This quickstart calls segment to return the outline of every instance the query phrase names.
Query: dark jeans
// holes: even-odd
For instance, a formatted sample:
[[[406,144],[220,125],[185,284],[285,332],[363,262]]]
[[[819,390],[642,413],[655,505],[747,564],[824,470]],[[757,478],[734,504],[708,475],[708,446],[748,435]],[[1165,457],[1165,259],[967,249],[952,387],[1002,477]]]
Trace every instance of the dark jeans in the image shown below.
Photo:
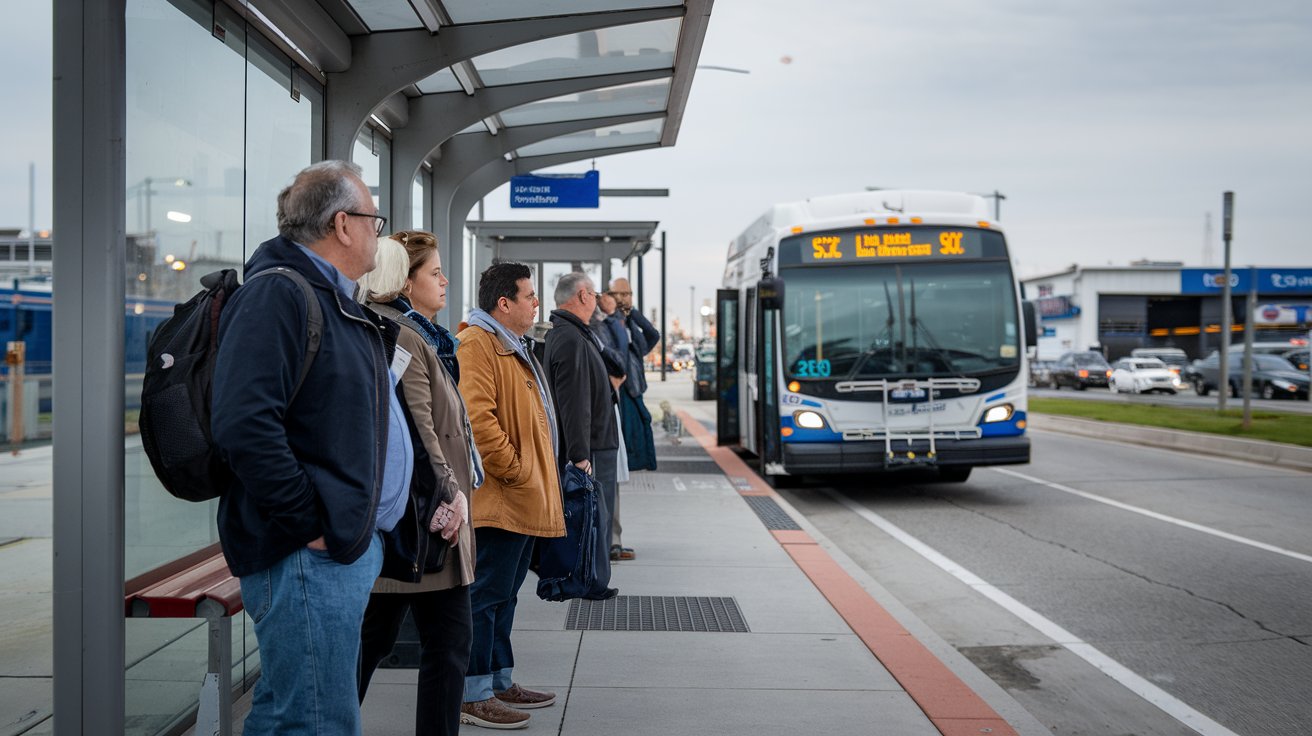
[[[512,685],[513,653],[510,640],[518,591],[525,579],[533,550],[534,537],[487,526],[475,528],[476,565],[475,581],[470,587],[473,629],[472,646],[464,686],[464,702],[477,702],[494,697],[494,691],[506,690]]]
[[[364,616],[359,677],[359,700],[363,702],[371,678],[379,663],[391,653],[407,610],[411,611],[420,638],[421,654],[419,667],[415,721],[415,736],[454,736],[458,733],[465,672],[468,665],[472,634],[469,586],[458,586],[450,589],[413,593],[373,593]]]

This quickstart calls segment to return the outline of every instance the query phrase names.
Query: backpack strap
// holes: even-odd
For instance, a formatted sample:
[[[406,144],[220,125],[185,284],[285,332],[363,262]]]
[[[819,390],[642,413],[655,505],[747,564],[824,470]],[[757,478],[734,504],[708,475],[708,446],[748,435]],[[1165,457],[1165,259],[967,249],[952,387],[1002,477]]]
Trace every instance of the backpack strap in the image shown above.
[[[298,285],[304,294],[307,304],[307,345],[302,367],[288,404],[295,400],[319,350],[324,328],[324,322],[321,307],[311,285],[301,274],[292,269],[284,267],[273,267],[254,274],[247,278],[246,283],[256,278],[270,274],[282,275]]]

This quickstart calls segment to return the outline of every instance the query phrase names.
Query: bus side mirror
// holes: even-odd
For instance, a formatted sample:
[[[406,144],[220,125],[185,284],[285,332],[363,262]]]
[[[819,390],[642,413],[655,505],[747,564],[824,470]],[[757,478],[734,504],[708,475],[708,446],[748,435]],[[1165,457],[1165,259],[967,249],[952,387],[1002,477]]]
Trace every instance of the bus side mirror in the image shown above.
[[[1038,336],[1037,321],[1034,303],[1030,301],[1024,301],[1022,304],[1025,344],[1028,346],[1036,345]]]
[[[777,310],[782,309],[784,297],[784,285],[782,280],[776,277],[768,277],[760,280],[757,285],[758,298],[762,309],[768,309]]]

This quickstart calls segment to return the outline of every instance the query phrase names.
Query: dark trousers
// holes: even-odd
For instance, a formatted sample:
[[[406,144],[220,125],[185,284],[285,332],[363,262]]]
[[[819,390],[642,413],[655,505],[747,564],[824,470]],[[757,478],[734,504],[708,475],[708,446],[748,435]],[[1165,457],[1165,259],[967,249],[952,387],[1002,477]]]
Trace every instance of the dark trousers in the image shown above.
[[[618,448],[595,450],[592,457],[593,477],[598,487],[599,524],[598,528],[597,549],[595,553],[597,572],[597,587],[599,591],[609,587],[611,576],[611,569],[609,553],[613,542],[613,522],[617,507],[617,494]]]
[[[493,697],[495,691],[507,690],[513,683],[512,673],[514,662],[511,635],[518,592],[527,574],[533,548],[534,537],[484,525],[475,529],[476,564],[475,581],[470,587],[473,636],[470,658],[466,672],[464,702],[476,702]]]
[[[378,664],[391,653],[406,612],[410,610],[419,634],[421,648],[415,717],[415,736],[454,736],[458,733],[465,674],[469,659],[472,631],[469,586],[459,586],[450,589],[418,593],[372,594],[364,616],[358,691],[362,703],[371,678]]]

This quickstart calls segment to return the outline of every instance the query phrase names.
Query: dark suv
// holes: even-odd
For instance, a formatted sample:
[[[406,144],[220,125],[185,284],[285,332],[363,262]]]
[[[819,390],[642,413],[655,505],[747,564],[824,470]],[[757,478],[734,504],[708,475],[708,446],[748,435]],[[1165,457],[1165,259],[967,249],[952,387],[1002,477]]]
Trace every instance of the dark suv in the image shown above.
[[[1107,388],[1112,368],[1101,353],[1090,351],[1066,353],[1053,364],[1050,370],[1048,384],[1050,388],[1057,389],[1066,385],[1080,391],[1092,386]]]

